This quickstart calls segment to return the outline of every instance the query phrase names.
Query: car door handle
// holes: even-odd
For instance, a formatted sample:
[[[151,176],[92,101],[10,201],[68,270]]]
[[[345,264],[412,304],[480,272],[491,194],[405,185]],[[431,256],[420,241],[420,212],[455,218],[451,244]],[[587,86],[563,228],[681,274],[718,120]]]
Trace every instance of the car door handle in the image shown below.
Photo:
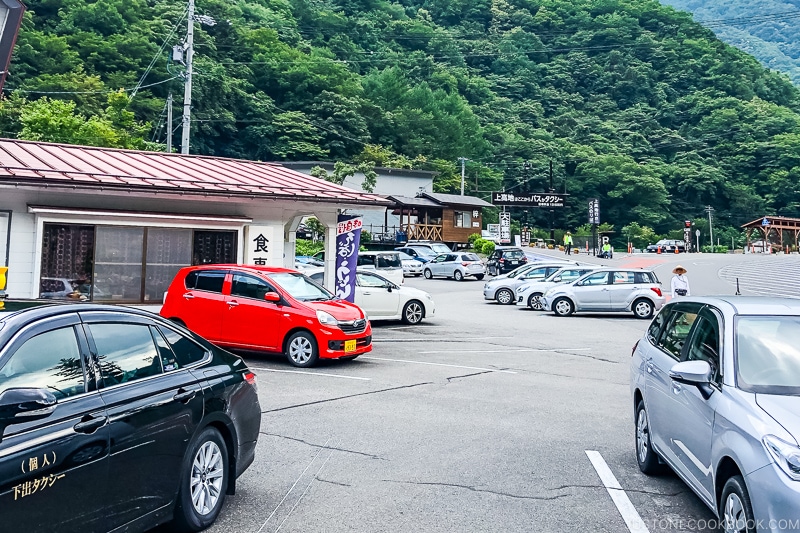
[[[90,434],[94,432],[105,425],[108,420],[107,416],[96,417],[89,415],[87,415],[78,423],[73,426],[74,430],[79,433]]]
[[[369,292],[362,292],[363,295],[370,295],[373,293]]]
[[[175,401],[183,403],[187,403],[195,397],[197,392],[196,390],[192,390],[188,391],[182,388],[172,397]]]
[[[672,385],[672,389],[674,394],[678,394],[682,391],[682,387],[681,384],[678,383],[673,381]]]
[[[190,293],[187,293],[183,295],[184,299],[191,300],[189,299],[194,299],[194,295]]]
[[[229,307],[234,307],[239,305],[239,303],[237,301],[233,300],[229,301],[227,303]]]

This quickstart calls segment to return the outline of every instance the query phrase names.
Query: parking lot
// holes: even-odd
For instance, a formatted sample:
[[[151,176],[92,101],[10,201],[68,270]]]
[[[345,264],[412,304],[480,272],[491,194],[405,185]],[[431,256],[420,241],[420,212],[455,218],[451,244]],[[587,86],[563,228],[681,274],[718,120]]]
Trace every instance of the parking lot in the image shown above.
[[[639,472],[633,450],[633,410],[628,390],[630,350],[649,323],[624,315],[562,317],[484,302],[481,281],[415,280],[405,282],[431,292],[437,304],[436,317],[417,326],[374,324],[374,351],[354,361],[297,370],[277,356],[246,356],[249,365],[257,372],[263,418],[256,463],[239,479],[236,496],[230,498],[210,532],[326,531],[627,531],[702,530],[713,515],[674,474],[650,479]]]

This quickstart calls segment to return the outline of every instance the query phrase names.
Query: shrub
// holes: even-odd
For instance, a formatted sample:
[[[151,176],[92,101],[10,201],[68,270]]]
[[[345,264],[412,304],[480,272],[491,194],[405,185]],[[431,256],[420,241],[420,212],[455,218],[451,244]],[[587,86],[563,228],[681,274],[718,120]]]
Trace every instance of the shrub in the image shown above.
[[[482,253],[483,248],[488,241],[484,239],[479,237],[479,238],[475,240],[472,244],[473,249],[477,253]]]
[[[701,247],[701,252],[706,253],[728,253],[728,246],[722,245],[717,245],[713,246],[707,245]]]
[[[474,233],[468,236],[468,244],[472,247],[474,248],[474,242],[482,238],[480,233]]]
[[[362,229],[360,238],[360,242],[364,243],[367,242],[371,242],[372,240],[372,236],[370,232],[366,230]]]
[[[315,242],[311,240],[299,239],[296,242],[296,255],[301,256],[311,256],[316,253],[324,249],[324,242]]]
[[[491,241],[485,241],[485,243],[482,248],[481,252],[487,256],[491,255],[494,251],[496,247],[495,243]]]

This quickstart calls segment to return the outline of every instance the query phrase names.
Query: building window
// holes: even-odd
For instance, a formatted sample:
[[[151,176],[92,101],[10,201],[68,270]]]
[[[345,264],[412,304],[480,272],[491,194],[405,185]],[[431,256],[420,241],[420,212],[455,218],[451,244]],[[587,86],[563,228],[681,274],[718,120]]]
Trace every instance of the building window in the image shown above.
[[[454,226],[462,228],[468,228],[472,227],[471,213],[468,211],[455,211],[454,213],[455,219]]]
[[[236,262],[237,232],[143,227],[54,224],[46,223],[43,232],[42,257],[39,297],[53,299],[72,299],[102,301],[121,301],[134,303],[159,302],[178,270],[188,265]]]

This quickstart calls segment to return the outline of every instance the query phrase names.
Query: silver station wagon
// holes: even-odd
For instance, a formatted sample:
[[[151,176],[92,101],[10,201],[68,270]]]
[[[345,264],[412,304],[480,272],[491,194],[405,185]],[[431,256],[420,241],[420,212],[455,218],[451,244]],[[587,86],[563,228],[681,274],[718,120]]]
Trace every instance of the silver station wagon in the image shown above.
[[[634,347],[630,368],[632,403],[635,426],[636,457],[640,468],[646,474],[659,473],[664,463],[670,466],[719,518],[722,531],[730,532],[800,531],[800,328],[800,301],[774,298],[730,297],[710,298],[690,297],[680,299],[665,306],[652,322],[644,337]]]

